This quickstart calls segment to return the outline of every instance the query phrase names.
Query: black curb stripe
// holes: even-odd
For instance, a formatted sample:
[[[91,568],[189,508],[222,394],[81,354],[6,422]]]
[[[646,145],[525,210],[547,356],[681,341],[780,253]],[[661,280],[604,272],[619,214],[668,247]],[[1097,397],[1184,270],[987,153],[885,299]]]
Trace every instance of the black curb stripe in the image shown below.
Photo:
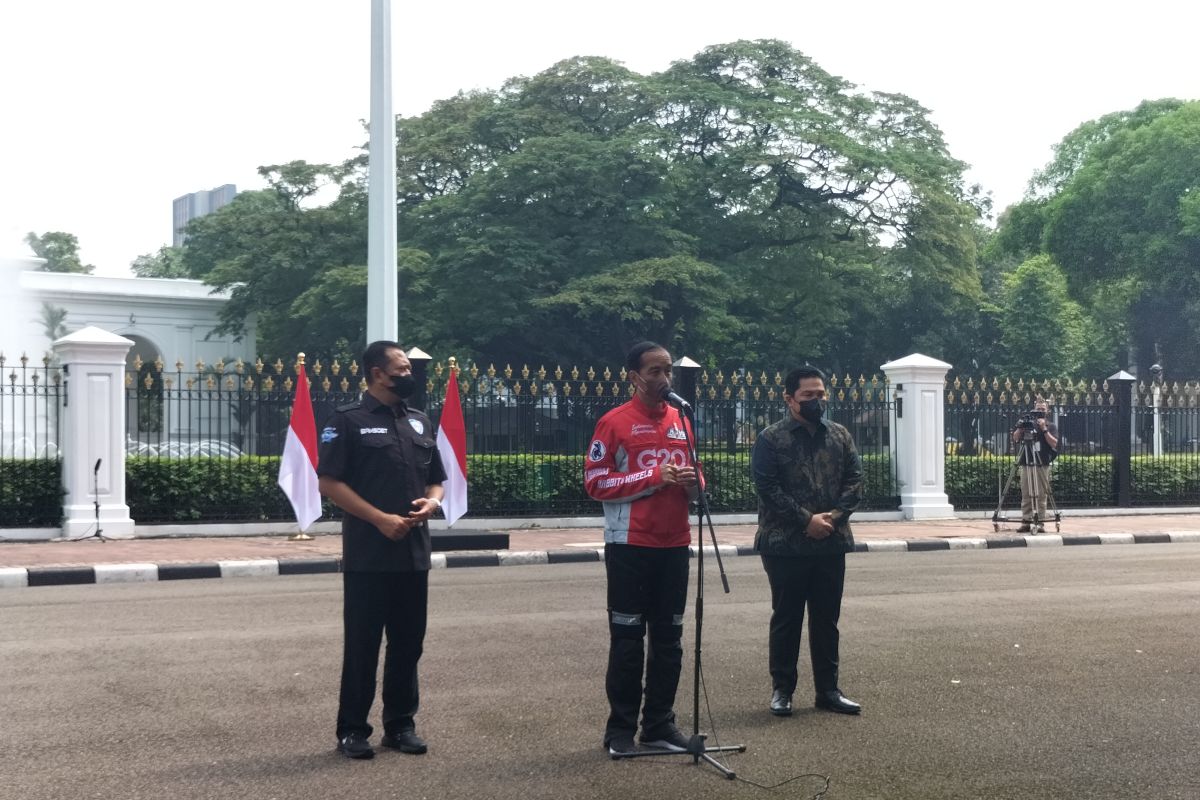
[[[914,540],[905,540],[909,552],[925,551],[950,550],[950,542],[946,539],[916,539]]]
[[[1062,536],[1063,546],[1072,545],[1098,545],[1102,543],[1100,536],[1096,535],[1074,535],[1070,536]]]
[[[754,546],[755,545],[737,545],[737,556],[754,556],[759,555]]]
[[[1026,547],[1027,543],[1024,538],[1016,537],[997,537],[986,539],[986,549],[1016,548]]]
[[[469,567],[491,567],[500,565],[499,555],[496,553],[470,553],[466,554],[446,554],[446,568]]]
[[[158,570],[159,580],[176,580],[221,578],[221,570],[219,565],[214,563],[191,563],[189,564],[167,564],[159,565]]]
[[[27,570],[28,587],[42,586],[88,584],[96,583],[94,567],[89,567],[31,568]]]
[[[1171,543],[1170,535],[1166,533],[1134,533],[1134,543]]]
[[[330,573],[340,572],[341,568],[340,559],[278,559],[278,571],[280,575],[296,575]]]
[[[854,552],[856,553],[869,552],[868,547],[866,542],[856,542],[854,546]]]
[[[590,550],[587,549],[583,550],[556,550],[546,551],[548,564],[570,563],[597,562],[602,560],[600,554],[594,549]]]

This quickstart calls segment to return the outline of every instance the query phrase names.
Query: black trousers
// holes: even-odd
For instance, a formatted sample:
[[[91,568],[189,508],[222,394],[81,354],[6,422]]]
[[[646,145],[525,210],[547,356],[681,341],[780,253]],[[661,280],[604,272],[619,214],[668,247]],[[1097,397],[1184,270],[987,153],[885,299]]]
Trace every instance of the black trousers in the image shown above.
[[[375,696],[378,661],[382,635],[386,630],[387,640],[383,677],[383,724],[386,734],[414,729],[414,718],[419,706],[419,694],[417,665],[422,653],[427,620],[428,571],[407,572],[344,572],[344,647],[337,727],[338,739],[353,732],[369,738],[373,729],[367,720]]]
[[[690,554],[688,547],[656,548],[606,543],[607,600],[610,628],[610,651],[606,677],[606,690],[611,712],[606,726],[605,743],[620,734],[632,735],[637,729],[639,707],[642,712],[642,732],[648,738],[655,738],[675,722],[673,707],[681,669],[683,616],[686,603]],[[642,682],[644,665],[645,678],[644,703]],[[643,645],[649,632],[648,651]]]
[[[806,605],[809,612],[809,641],[813,680],[818,693],[838,688],[839,644],[838,626],[845,575],[845,554],[794,557],[774,556],[763,554],[761,558],[771,587],[773,613],[770,622],[769,645],[769,667],[774,689],[790,695],[795,691],[798,678],[797,667]]]

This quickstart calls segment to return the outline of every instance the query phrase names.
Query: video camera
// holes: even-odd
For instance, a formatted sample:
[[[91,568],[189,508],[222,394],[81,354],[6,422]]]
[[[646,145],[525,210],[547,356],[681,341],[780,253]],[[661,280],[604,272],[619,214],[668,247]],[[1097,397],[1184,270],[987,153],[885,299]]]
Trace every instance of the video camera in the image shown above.
[[[1018,427],[1032,430],[1037,428],[1037,420],[1046,418],[1045,412],[1039,411],[1032,411],[1024,414],[1020,419],[1018,423]]]

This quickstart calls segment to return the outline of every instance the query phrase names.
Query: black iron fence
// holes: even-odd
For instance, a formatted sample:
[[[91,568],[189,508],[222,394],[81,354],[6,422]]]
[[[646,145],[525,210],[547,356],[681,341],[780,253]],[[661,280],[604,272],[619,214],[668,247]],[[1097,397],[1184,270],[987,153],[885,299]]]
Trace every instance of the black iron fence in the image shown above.
[[[1046,397],[1061,438],[1061,454],[1053,468],[1052,487],[1059,507],[1200,504],[1200,384],[1047,381],[1019,382],[954,378],[946,386],[946,487],[951,503],[959,509],[985,509],[1000,505],[1000,490],[1015,472],[1011,432],[1037,395]],[[294,396],[296,365],[228,363],[165,366],[136,362],[126,376],[127,498],[136,521],[288,520],[292,511],[275,483]],[[582,491],[583,456],[598,418],[630,397],[624,370],[467,367],[457,374],[467,431],[471,511],[476,516],[558,516],[596,513],[598,507]],[[46,361],[39,368],[22,359],[19,365],[0,363],[0,526],[53,525],[60,517],[59,370]],[[699,454],[708,477],[714,511],[750,512],[756,505],[749,469],[750,450],[759,430],[784,416],[781,374],[740,370],[727,374],[695,368],[676,372],[676,386],[695,401]],[[832,377],[829,417],[849,428],[861,452],[867,477],[865,509],[895,509],[899,502],[894,449],[895,411],[883,379]],[[355,400],[365,387],[356,363],[307,366],[318,427],[338,405]],[[438,424],[450,371],[448,363],[414,362],[421,379],[415,400]],[[1007,502],[1019,502],[1016,484]]]
[[[1060,508],[1200,504],[1200,385],[1141,383],[1131,381],[1089,382],[1055,381],[1002,383],[997,379],[955,379],[948,385],[946,397],[946,487],[951,503],[959,509],[981,509],[1020,504],[1019,481],[1013,480],[1008,494],[1001,498],[1002,490],[1016,474],[1012,433],[1038,396],[1048,401],[1050,419],[1059,433],[1059,454],[1051,470],[1052,497]]]
[[[293,402],[295,366],[236,363],[198,364],[196,371],[166,371],[161,364],[136,364],[127,376],[127,482],[130,506],[137,521],[288,519],[292,511],[273,484]],[[597,513],[598,507],[583,491],[583,456],[599,417],[629,399],[629,385],[622,370],[503,369],[469,367],[457,374],[467,433],[471,514],[482,516],[562,516]],[[738,372],[730,376],[696,369],[685,376],[696,407],[698,453],[709,477],[714,511],[754,511],[755,497],[749,474],[749,451],[758,430],[783,416],[780,374]],[[867,508],[897,508],[898,494],[890,448],[893,412],[881,380],[832,379],[831,418],[848,426],[862,449],[867,478]],[[336,406],[356,399],[365,386],[356,365],[317,364],[307,366],[318,429]],[[424,378],[416,405],[423,406],[437,426],[450,373],[450,365],[416,363]]]
[[[0,527],[39,527],[57,525],[62,515],[61,463],[59,453],[60,431],[59,399],[62,380],[60,371],[48,357],[33,363],[25,355],[12,361],[0,353]]]

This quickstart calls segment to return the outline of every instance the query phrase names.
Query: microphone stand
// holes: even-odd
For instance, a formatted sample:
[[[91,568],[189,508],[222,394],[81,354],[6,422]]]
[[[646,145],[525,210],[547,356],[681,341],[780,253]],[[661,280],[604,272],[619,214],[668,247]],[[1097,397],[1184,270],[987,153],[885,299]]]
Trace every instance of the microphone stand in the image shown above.
[[[650,756],[673,755],[690,755],[696,765],[702,760],[715,768],[730,780],[736,779],[736,773],[708,754],[715,752],[746,752],[746,745],[732,745],[708,747],[705,743],[707,735],[699,732],[702,636],[704,597],[704,522],[707,521],[720,576],[725,593],[729,593],[730,589],[718,546],[705,492],[698,482],[697,517],[697,567],[695,613],[695,635],[693,689],[693,729],[687,750],[680,751],[657,748],[645,749],[612,757],[615,759]],[[699,463],[692,430],[696,427],[691,405],[680,399],[672,399],[672,404],[677,405],[685,419],[683,427],[690,463],[697,468],[697,476],[699,479]]]
[[[103,537],[100,521],[100,507],[98,483],[98,472],[101,465],[102,459],[98,458],[93,469],[93,493],[95,520],[94,524],[96,529],[93,533],[87,536],[83,536],[69,541],[81,541],[94,538],[98,539],[102,542],[108,541],[107,537]]]

